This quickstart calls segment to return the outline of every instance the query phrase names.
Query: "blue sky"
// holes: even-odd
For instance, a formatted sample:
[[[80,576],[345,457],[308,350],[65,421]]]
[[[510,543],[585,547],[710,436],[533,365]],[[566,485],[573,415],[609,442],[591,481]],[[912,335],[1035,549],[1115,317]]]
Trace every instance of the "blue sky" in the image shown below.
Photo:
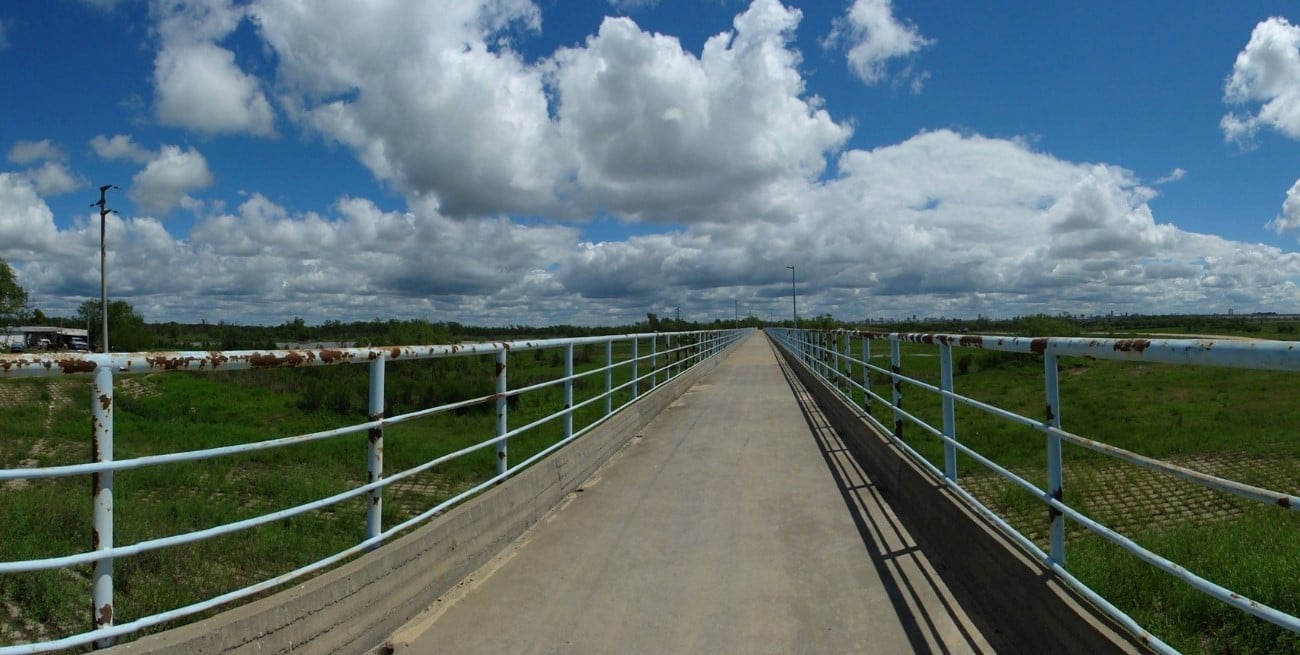
[[[1035,313],[1294,311],[1300,306],[1300,16],[1293,3],[1127,3],[836,1],[831,2],[470,0],[412,3],[262,0],[61,0],[0,5],[0,251],[43,312],[61,315],[98,293],[98,185],[118,184],[109,196],[110,295],[133,303],[150,320],[250,322],[414,317],[475,323],[588,324],[635,321],[650,311],[706,320],[740,312],[782,317],[789,311],[789,264],[797,266],[801,313],[846,317]]]

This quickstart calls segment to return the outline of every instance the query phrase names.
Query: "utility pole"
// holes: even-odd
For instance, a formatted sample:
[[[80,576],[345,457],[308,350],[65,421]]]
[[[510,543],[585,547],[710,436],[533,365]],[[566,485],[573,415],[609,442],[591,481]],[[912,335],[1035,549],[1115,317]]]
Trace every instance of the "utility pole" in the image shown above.
[[[109,354],[108,319],[106,284],[106,216],[111,213],[117,213],[117,211],[108,209],[106,201],[106,192],[110,189],[119,189],[119,187],[109,184],[100,187],[101,196],[98,202],[92,203],[92,207],[99,207],[101,222],[101,304],[102,328],[102,353]]]
[[[738,329],[738,300],[733,299],[733,306],[734,314],[733,325],[733,329]]]
[[[795,266],[790,265],[785,267],[792,271],[792,305],[794,329],[798,330],[797,313],[797,293],[795,283]]]

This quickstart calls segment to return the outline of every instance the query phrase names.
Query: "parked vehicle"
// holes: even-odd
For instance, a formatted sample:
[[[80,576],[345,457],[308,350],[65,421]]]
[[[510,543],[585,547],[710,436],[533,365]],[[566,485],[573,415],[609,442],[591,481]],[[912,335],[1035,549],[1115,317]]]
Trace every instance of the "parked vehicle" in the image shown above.
[[[68,345],[71,350],[78,352],[90,352],[89,345],[85,340],[78,337],[74,337],[69,340]]]
[[[9,347],[9,353],[20,353],[24,352],[25,348],[25,341],[18,340],[10,342]]]

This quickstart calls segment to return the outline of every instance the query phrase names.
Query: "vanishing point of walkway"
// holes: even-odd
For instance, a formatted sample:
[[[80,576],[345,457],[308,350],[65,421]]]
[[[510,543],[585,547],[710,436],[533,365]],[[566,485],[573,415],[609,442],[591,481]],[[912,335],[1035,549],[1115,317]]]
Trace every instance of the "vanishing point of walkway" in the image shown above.
[[[761,332],[735,349],[725,361],[654,420],[591,479],[501,555],[392,637],[394,650],[409,653],[992,653],[901,525]]]

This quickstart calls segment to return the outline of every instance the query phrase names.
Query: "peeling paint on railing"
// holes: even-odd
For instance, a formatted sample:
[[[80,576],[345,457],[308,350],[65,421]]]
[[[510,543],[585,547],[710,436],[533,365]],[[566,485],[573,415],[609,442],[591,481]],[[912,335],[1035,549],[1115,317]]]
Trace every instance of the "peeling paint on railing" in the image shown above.
[[[1061,429],[1057,379],[1057,357],[1066,356],[1126,361],[1300,372],[1300,353],[1295,342],[1229,339],[1180,339],[1029,337],[840,330],[827,332],[804,330],[769,330],[780,344],[815,374],[828,381],[865,420],[873,424],[932,473],[1059,576],[1116,619],[1146,645],[1160,652],[1177,652],[1139,626],[1131,618],[1069,574],[1065,562],[1064,519],[1069,519],[1204,593],[1234,607],[1293,632],[1300,632],[1300,619],[1220,586],[1154,553],[1066,504],[1059,443],[1066,442],[1163,474],[1170,475],[1195,484],[1287,510],[1300,511],[1300,497],[1219,477],[1139,454]],[[952,347],[993,350],[1036,355],[1044,358],[1045,416],[1041,419],[1027,417],[955,393],[949,380],[951,363],[942,371],[945,381],[938,387],[903,375],[899,346],[902,342],[938,346],[941,356]],[[1017,424],[1041,430],[1046,436],[1048,489],[1042,489],[1011,473],[961,442],[951,424],[951,402],[958,402]],[[1052,526],[1049,554],[962,488],[955,466],[958,451],[1039,497],[1045,506]],[[944,405],[945,427],[936,429],[902,408],[903,383],[940,396]],[[938,470],[902,439],[905,419],[944,442],[944,471]],[[827,345],[829,334],[861,339],[861,360]],[[870,341],[889,341],[892,360],[888,369],[870,364]],[[893,426],[887,425],[871,414],[872,399],[893,406]],[[879,396],[870,387],[870,371],[890,379],[891,398]],[[851,398],[856,391],[864,393],[864,408],[858,408]],[[854,364],[863,370],[861,382],[846,372]],[[825,366],[826,359],[836,360],[834,366]]]
[[[752,330],[712,330],[677,333],[677,343],[660,352],[655,345],[663,333],[443,345],[227,351],[190,351],[112,354],[0,355],[0,381],[22,377],[93,374],[90,463],[0,470],[0,481],[91,475],[93,524],[89,551],[35,560],[0,561],[0,575],[94,563],[91,631],[35,643],[0,646],[0,655],[46,652],[94,643],[100,647],[110,645],[114,638],[245,598],[364,552],[491,484],[495,484],[602,423],[638,399],[638,383],[648,377],[656,387],[728,349]],[[229,371],[338,365],[369,364],[370,390],[367,421],[319,432],[237,445],[116,460],[113,456],[113,379],[120,374],[185,371]],[[115,471],[214,458],[334,438],[361,432],[367,432],[366,483],[335,495],[220,526],[124,545],[113,543],[113,475]],[[193,604],[120,624],[113,597],[113,563],[116,558],[177,546],[243,530],[336,504],[366,495],[366,537],[356,546],[273,578]],[[387,417],[383,409],[385,362],[494,355],[496,382],[494,394]],[[383,472],[383,435],[386,426],[483,403],[496,403],[498,428],[490,438],[402,471]],[[450,460],[493,445],[497,446],[497,466],[492,478],[398,525],[384,529],[380,522],[383,488]],[[564,348],[566,365],[560,378],[513,389],[507,385],[509,356],[516,351]],[[506,399],[563,383],[566,407],[526,425],[508,429]],[[564,437],[512,467],[507,457],[507,442],[513,437],[558,418],[564,423]],[[600,344],[607,351],[603,369],[574,373],[573,347]],[[574,404],[572,383],[580,377],[604,372],[606,381],[599,395]],[[571,423],[575,410],[600,401],[606,409],[593,422],[577,430]],[[612,350],[614,344],[629,344],[629,358],[617,362]],[[630,381],[614,386],[612,375],[615,369],[628,370]],[[631,398],[621,406],[612,406],[612,395],[626,392]],[[638,344],[647,339],[651,345],[650,356],[638,355]],[[640,366],[649,359],[649,372]]]

